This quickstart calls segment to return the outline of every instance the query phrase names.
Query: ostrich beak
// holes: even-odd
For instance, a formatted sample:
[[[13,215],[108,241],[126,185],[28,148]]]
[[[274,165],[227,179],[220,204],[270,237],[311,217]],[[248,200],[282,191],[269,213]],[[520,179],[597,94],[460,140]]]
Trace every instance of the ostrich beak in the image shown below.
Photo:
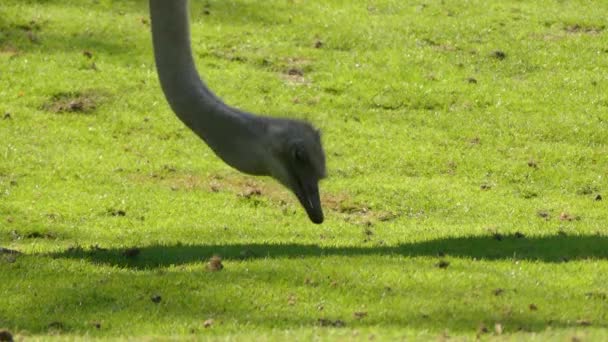
[[[294,192],[299,201],[306,211],[309,218],[314,224],[320,224],[324,221],[324,217],[321,205],[319,192],[318,187],[318,180],[314,179],[315,180],[298,180]]]

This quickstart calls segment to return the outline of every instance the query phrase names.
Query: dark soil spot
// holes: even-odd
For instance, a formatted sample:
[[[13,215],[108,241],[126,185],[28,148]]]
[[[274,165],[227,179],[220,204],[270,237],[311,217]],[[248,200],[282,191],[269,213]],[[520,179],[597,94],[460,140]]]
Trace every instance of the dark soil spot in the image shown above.
[[[34,20],[31,20],[30,22],[23,24],[18,24],[14,25],[14,27],[27,32],[36,31],[40,31],[42,25]]]
[[[524,234],[520,232],[516,232],[514,235],[514,237],[519,239],[524,238],[525,238],[525,235]]]
[[[224,266],[223,265],[220,256],[214,255],[210,260],[207,265],[207,269],[210,271],[218,271],[222,270]]]
[[[468,79],[467,77],[467,82],[470,84],[477,84],[478,82],[476,78],[470,77]]]
[[[561,212],[559,218],[562,221],[566,221],[570,222],[576,220],[580,220],[580,217],[578,216],[572,215],[566,212]]]
[[[583,326],[591,326],[592,324],[593,323],[589,320],[583,319],[581,319],[576,321],[578,325]]]
[[[58,321],[54,321],[50,323],[47,326],[48,329],[54,331],[61,331],[65,330],[66,327],[65,327],[64,323]]]
[[[449,262],[445,260],[442,260],[440,261],[435,265],[436,267],[444,269],[448,267],[450,264]]]
[[[490,53],[490,57],[494,58],[498,60],[504,60],[506,57],[506,53],[500,50],[496,50]]]
[[[121,209],[113,209],[111,208],[107,210],[107,213],[112,216],[118,217],[118,216],[122,217],[126,216],[126,211]]]
[[[175,173],[177,170],[176,166],[168,165],[164,164],[162,168],[163,170],[169,173]]]
[[[537,305],[533,304],[529,304],[529,306],[528,306],[530,311],[537,311],[538,309]]]
[[[6,254],[9,255],[17,255],[22,253],[18,251],[6,248],[0,247],[0,255]]]
[[[604,300],[608,299],[608,294],[605,292],[587,292],[589,293],[585,293],[586,298],[589,299]]]
[[[67,92],[54,94],[48,102],[42,105],[43,110],[55,113],[91,113],[96,109],[102,97],[98,92],[92,91],[88,91],[84,92]]]
[[[0,331],[0,341],[3,342],[13,342],[13,337],[10,331],[3,329],[1,330]]]
[[[564,29],[566,32],[571,33],[578,33],[597,34],[601,33],[605,28],[604,24],[600,26],[589,25],[571,24],[572,25],[567,25]]]
[[[537,215],[542,218],[546,218],[544,219],[548,220],[550,216],[549,212],[548,212],[544,210],[541,210],[537,212]]]
[[[362,319],[366,317],[367,317],[368,313],[363,311],[356,311],[358,312],[354,312],[353,315],[356,319]]]
[[[139,255],[140,253],[140,249],[135,247],[133,248],[128,248],[123,251],[123,255],[128,258],[133,258]]]
[[[304,279],[306,280],[304,281],[305,285],[312,286],[313,286],[313,287],[318,285],[317,281],[313,280],[315,279],[309,278],[308,277]]]
[[[397,213],[391,212],[382,212],[378,214],[378,220],[382,222],[386,222],[394,220],[400,217],[401,215]]]
[[[41,232],[36,231],[28,233],[23,237],[30,239],[36,239],[40,238],[45,239],[55,239],[57,238],[55,234],[48,232]]]
[[[96,244],[97,245],[92,245],[89,247],[91,251],[96,252],[105,252],[109,250],[106,248],[100,247],[100,246]]]
[[[92,322],[91,324],[94,328],[99,329],[101,329],[101,323],[99,322]]]
[[[498,296],[502,295],[505,291],[505,290],[501,288],[497,288],[492,291],[493,295]]]
[[[150,298],[153,303],[157,304],[161,302],[162,301],[162,297],[159,295],[152,295],[154,296],[150,296],[152,297]]]
[[[582,186],[580,189],[579,188],[576,192],[577,195],[590,195],[594,193],[597,193],[599,189],[596,186],[587,184],[589,185],[587,185]]]
[[[243,198],[249,199],[255,196],[261,196],[262,194],[262,190],[256,187],[249,187],[239,195],[242,197],[245,197]]]
[[[346,325],[344,321],[337,319],[339,320],[334,320],[323,318],[319,318],[317,321],[318,325],[324,327],[345,327]]]
[[[481,324],[478,328],[477,331],[477,335],[478,337],[483,334],[487,334],[489,331],[489,330],[485,324]]]
[[[304,74],[302,70],[298,68],[291,68],[287,70],[287,74],[291,76],[303,76]]]

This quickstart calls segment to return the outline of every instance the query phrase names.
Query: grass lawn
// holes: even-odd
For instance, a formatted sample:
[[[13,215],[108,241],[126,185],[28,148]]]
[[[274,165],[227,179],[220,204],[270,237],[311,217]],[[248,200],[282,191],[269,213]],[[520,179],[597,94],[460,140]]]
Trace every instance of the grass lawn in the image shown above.
[[[306,119],[322,129],[330,176],[320,184],[326,220],[321,226],[311,224],[293,195],[270,179],[250,177],[228,168],[174,116],[162,95],[153,62],[147,1],[3,0],[0,5],[0,247],[0,325],[18,340],[52,339],[383,340],[473,339],[591,341],[608,340],[608,58],[608,1],[534,1],[387,1],[215,0],[195,1],[191,6],[193,52],[201,74],[211,88],[229,104],[252,112]]]

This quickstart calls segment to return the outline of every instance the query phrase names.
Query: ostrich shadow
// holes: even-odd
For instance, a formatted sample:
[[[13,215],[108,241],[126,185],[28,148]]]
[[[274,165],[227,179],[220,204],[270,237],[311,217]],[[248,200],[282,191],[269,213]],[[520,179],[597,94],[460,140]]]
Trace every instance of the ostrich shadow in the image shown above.
[[[183,244],[138,246],[130,249],[120,248],[107,249],[98,247],[86,248],[74,248],[49,254],[52,258],[84,259],[92,263],[139,269],[150,269],[204,261],[215,255],[219,255],[225,260],[237,260],[267,258],[311,258],[329,256],[393,256],[416,257],[427,256],[464,258],[487,261],[512,259],[558,263],[580,260],[608,259],[608,236],[576,235],[570,236],[556,235],[533,237],[525,237],[518,235],[499,236],[448,237],[425,241],[405,243],[392,246],[322,246],[311,244],[252,243],[202,244]]]

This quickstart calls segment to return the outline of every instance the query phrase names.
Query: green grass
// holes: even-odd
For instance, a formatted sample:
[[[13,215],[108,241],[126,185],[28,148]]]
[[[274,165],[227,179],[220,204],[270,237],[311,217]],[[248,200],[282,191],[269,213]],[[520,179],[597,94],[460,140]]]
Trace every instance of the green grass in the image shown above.
[[[244,176],[226,166],[172,114],[161,93],[153,63],[146,1],[41,1],[3,0],[0,6],[0,245],[23,254],[0,254],[0,325],[19,338],[186,339],[326,340],[465,339],[608,340],[608,208],[608,54],[607,1],[247,1],[197,1],[192,5],[193,47],[199,70],[211,88],[231,105],[269,115],[305,118],[322,129],[330,176],[321,185],[327,221],[319,227],[311,224],[293,197],[271,180]],[[206,265],[213,254],[223,257],[224,270],[210,273]],[[124,255],[128,248],[139,248],[135,256]]]

